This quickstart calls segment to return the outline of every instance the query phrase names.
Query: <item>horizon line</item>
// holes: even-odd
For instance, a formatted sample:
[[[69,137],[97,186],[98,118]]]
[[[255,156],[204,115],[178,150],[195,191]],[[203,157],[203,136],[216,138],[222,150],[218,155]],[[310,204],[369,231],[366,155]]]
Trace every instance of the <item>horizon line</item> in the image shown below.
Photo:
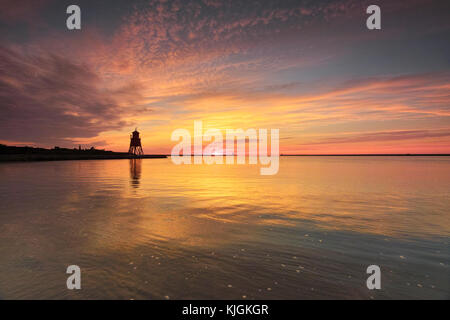
[[[450,156],[450,153],[360,153],[338,154],[284,154],[280,153],[280,156]],[[24,145],[26,146],[14,146],[10,145],[0,144],[5,147],[28,148],[36,148],[41,149],[54,150],[52,149],[43,147]],[[190,156],[227,156],[227,154],[218,155],[210,154],[201,154],[199,155],[193,154]],[[103,149],[95,149],[101,151],[108,151],[116,153],[128,153],[125,151],[115,151]],[[147,155],[163,155],[168,157],[172,154],[160,153],[148,153]],[[70,150],[78,148],[60,147],[63,149],[68,149]],[[231,156],[238,156],[235,154],[231,154]],[[250,155],[246,154],[245,156],[247,157]]]
[[[356,153],[354,154],[280,154],[280,156],[450,156],[450,153],[399,153],[367,154]],[[206,155],[202,154],[198,155],[193,154],[189,156],[228,156],[225,154],[221,155],[207,154]],[[165,154],[163,155],[170,156],[172,155],[171,154]],[[232,155],[229,156],[239,156],[234,154]],[[247,153],[245,156],[249,156]]]

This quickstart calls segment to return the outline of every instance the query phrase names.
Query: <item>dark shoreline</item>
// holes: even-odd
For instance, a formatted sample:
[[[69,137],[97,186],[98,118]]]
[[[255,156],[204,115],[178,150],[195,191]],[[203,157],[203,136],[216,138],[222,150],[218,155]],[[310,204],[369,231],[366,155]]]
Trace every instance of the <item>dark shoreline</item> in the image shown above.
[[[330,157],[335,156],[342,157],[349,156],[354,157],[354,156],[358,157],[369,156],[411,156],[450,156],[450,154],[291,154],[282,154],[279,156],[299,156],[297,157],[304,156],[323,156]]]
[[[93,155],[85,154],[87,155],[64,154],[4,154],[0,156],[0,162],[25,162],[48,161],[58,161],[81,160],[102,160],[125,159],[156,159],[167,158],[167,155],[147,155],[137,156],[126,154],[101,154]]]
[[[111,154],[48,154],[30,153],[28,154],[0,154],[0,162],[27,162],[50,161],[59,161],[82,160],[103,160],[126,159],[159,159],[168,158],[170,155],[145,155],[137,156],[123,153]],[[450,156],[450,154],[342,154],[334,155],[280,155],[280,157],[381,157],[379,156],[388,157],[416,157],[420,156],[435,157]]]
[[[76,160],[101,160],[118,159],[159,158],[166,158],[166,155],[135,155],[125,152],[118,152],[103,150],[99,150],[92,147],[88,149],[82,149],[81,147],[72,149],[56,147],[52,149],[48,149],[35,147],[27,147],[29,146],[22,147],[0,145],[0,162],[16,162],[53,161]]]

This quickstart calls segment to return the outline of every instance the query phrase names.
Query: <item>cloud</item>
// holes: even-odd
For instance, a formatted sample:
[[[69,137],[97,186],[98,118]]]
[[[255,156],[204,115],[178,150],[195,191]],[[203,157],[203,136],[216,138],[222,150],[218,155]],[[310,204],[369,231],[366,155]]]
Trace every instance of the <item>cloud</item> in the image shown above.
[[[65,140],[81,137],[94,137],[103,131],[119,129],[128,124],[123,119],[124,115],[135,111],[126,110],[128,106],[138,104],[141,97],[139,84],[132,83],[116,88],[109,88],[103,85],[102,81],[96,73],[87,66],[74,63],[56,54],[48,54],[36,56],[23,54],[17,51],[0,46],[0,138],[4,140],[16,140],[34,141],[47,144],[64,144]]]
[[[429,130],[401,130],[385,131],[377,132],[359,133],[343,134],[338,137],[334,137],[326,138],[316,142],[307,143],[307,145],[322,144],[341,144],[367,142],[380,142],[417,139],[438,138],[446,137],[450,137],[450,129],[431,129]]]
[[[35,23],[40,18],[39,13],[53,0],[32,0],[34,1],[26,0],[2,0],[0,3],[0,21],[10,24],[17,24],[27,22],[31,24]]]
[[[87,1],[80,1],[84,17],[82,32],[66,32],[63,18],[49,12],[49,25],[38,32],[22,33],[15,29],[3,39],[0,51],[0,139],[12,141],[34,141],[39,144],[96,143],[123,151],[127,142],[125,130],[139,126],[151,142],[167,151],[170,146],[170,132],[176,128],[190,126],[194,120],[205,120],[211,126],[222,128],[283,128],[282,134],[293,138],[285,141],[283,148],[302,145],[308,138],[312,143],[354,130],[356,138],[375,142],[371,135],[362,135],[360,129],[370,122],[378,132],[394,132],[391,126],[398,125],[407,131],[445,127],[448,120],[450,100],[448,67],[439,58],[442,46],[425,54],[426,60],[408,49],[392,51],[392,43],[400,43],[411,34],[419,36],[428,29],[423,27],[426,21],[441,25],[441,14],[435,15],[424,0],[413,0],[409,2],[381,0],[383,15],[383,32],[369,32],[365,27],[365,2],[353,0],[333,1],[229,1],[207,0],[189,1],[156,1],[112,2],[93,6]],[[14,6],[0,14],[0,27],[4,28],[15,18],[33,22],[30,8],[40,13],[41,7],[34,5]],[[419,11],[425,13],[421,19],[407,19]],[[442,64],[441,73],[430,61]],[[381,139],[395,136],[376,134],[377,139]],[[336,145],[356,142],[335,140]],[[418,48],[422,42],[418,41],[408,48]],[[399,67],[395,62],[400,60],[407,61]],[[417,140],[428,138],[417,136]]]

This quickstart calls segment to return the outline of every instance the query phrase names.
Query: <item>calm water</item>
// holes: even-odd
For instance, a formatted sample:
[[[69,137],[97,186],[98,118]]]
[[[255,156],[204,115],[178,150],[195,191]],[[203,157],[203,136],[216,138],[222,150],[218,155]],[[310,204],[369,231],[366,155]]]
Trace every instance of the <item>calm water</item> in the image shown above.
[[[427,298],[450,299],[449,248],[450,222],[450,157],[281,157],[279,174],[272,176],[259,176],[259,166],[235,165],[175,165],[168,159],[77,161],[0,164],[0,299],[266,299],[346,299]],[[66,290],[66,267],[71,264],[80,265],[82,273],[82,290]],[[368,290],[366,268],[372,264],[380,265],[382,274],[382,290]]]

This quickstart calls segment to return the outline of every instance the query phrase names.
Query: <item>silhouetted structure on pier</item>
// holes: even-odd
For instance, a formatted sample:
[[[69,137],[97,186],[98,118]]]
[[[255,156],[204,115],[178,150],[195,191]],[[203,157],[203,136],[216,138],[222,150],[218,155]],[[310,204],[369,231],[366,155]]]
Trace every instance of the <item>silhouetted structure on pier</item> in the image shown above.
[[[135,130],[130,137],[130,145],[128,153],[130,154],[137,155],[144,155],[141,143],[141,140],[139,136],[139,133],[136,128]]]

